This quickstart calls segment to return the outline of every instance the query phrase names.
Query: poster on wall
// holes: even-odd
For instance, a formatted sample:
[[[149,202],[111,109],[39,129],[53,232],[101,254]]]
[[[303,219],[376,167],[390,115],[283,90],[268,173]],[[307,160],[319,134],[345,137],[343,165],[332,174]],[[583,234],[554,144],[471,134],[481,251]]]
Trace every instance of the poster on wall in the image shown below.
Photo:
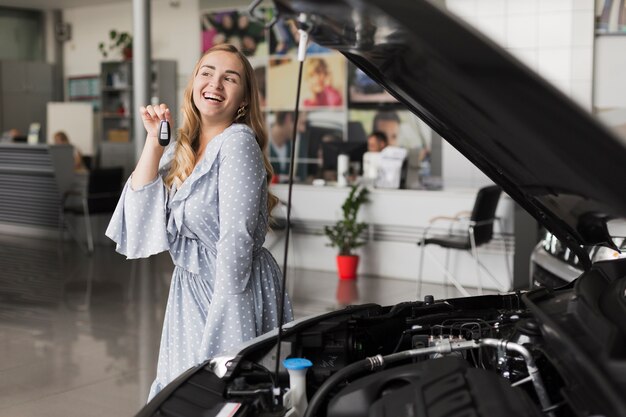
[[[356,106],[383,103],[398,103],[396,99],[392,96],[381,86],[373,80],[361,70],[351,63],[348,66],[349,104],[350,106],[354,105]]]
[[[284,21],[279,19],[272,27],[269,33],[270,41],[270,54],[275,55],[296,55],[297,53],[299,40],[299,34],[295,22],[292,20]],[[325,53],[329,53],[332,51],[313,42],[309,42],[307,49],[307,55]]]
[[[293,57],[272,57],[269,59],[267,80],[269,86],[267,98],[267,107],[272,110],[293,110],[295,107],[296,93],[297,89],[298,61]]]
[[[346,69],[345,58],[338,53],[318,55],[307,58],[303,70],[303,77],[301,90],[300,105],[304,109],[332,109],[343,110],[346,105],[345,95],[346,87]],[[274,56],[269,59],[268,84],[272,86],[268,92],[268,108],[274,110],[287,110],[295,108],[295,103],[299,62],[295,57],[286,57]]]
[[[429,127],[418,118],[410,112],[406,110],[390,110],[385,108],[383,109],[370,110],[352,109],[349,112],[349,124],[353,125],[358,122],[367,137],[374,131],[382,132],[386,136],[388,145],[409,148],[430,149],[430,143],[431,131]]]
[[[358,176],[362,170],[363,154],[368,151],[368,138],[373,131],[383,132],[390,145],[407,149],[410,160],[415,153],[418,163],[429,157],[432,131],[373,80],[339,53],[309,42],[302,74],[299,122],[294,146],[296,154],[295,174],[297,182],[310,182],[317,177],[332,181],[336,180],[337,160],[339,154],[349,154],[350,172]],[[269,138],[268,155],[276,173],[274,181],[285,182],[289,171],[288,159],[293,144],[294,114],[300,64],[296,58],[299,36],[293,21],[279,21],[267,31],[262,22],[250,18],[245,10],[213,10],[207,1],[201,14],[202,40],[202,53],[217,44],[228,43],[235,45],[247,56],[254,69]],[[270,7],[260,10],[264,21],[271,21],[274,11]]]
[[[267,61],[266,57],[250,57],[249,60],[254,70],[254,72],[259,91],[259,96],[261,108],[265,108],[267,104],[267,82],[266,84],[267,76]]]
[[[346,62],[344,57],[336,52],[331,54],[316,55],[306,59],[303,70],[303,75],[301,97],[301,105],[305,108],[313,109],[316,108],[340,108],[345,106],[346,76]]]
[[[313,111],[301,111],[298,118],[298,124],[295,144],[296,160],[295,175],[297,182],[310,182],[315,178],[320,178],[328,167],[324,165],[323,153],[328,144],[344,143],[345,122],[346,116],[345,112],[318,110]],[[268,155],[277,176],[276,182],[284,182],[288,179],[290,151],[293,145],[292,139],[295,119],[294,111],[269,111],[267,117],[268,134],[269,138]]]
[[[623,0],[596,0],[595,25],[596,34],[622,34],[626,35],[626,2]]]
[[[268,43],[266,39],[265,27],[262,23],[251,20],[245,11],[233,10],[228,10],[224,11],[208,11],[201,13],[202,53],[209,49],[213,46],[218,44],[227,43],[232,44],[239,48],[246,56],[259,56],[268,54]]]

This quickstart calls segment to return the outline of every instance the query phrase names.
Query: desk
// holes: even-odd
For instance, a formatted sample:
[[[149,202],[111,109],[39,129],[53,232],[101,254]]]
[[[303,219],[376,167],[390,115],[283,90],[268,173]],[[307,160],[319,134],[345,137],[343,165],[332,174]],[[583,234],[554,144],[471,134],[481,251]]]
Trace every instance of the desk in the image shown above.
[[[363,206],[359,214],[359,220],[369,223],[369,243],[356,251],[361,257],[358,273],[417,281],[419,258],[419,249],[416,244],[431,218],[441,215],[451,215],[472,209],[476,195],[477,189],[464,188],[435,191],[417,190],[371,189],[370,202]],[[349,192],[348,188],[293,185],[292,232],[289,260],[289,266],[315,270],[336,271],[335,261],[336,249],[325,246],[328,242],[322,227],[335,223],[341,216],[341,206]],[[502,239],[495,239],[490,243],[479,248],[481,260],[499,281],[500,289],[509,286]],[[468,254],[458,251],[451,251],[451,265],[457,266],[453,271],[462,285],[472,287],[477,285],[473,258]],[[513,250],[513,224],[514,202],[503,193],[496,213],[503,219],[503,231],[496,229],[496,233],[507,238],[511,266]],[[424,281],[442,282],[443,274],[427,256],[424,271]],[[268,234],[268,246],[278,261],[282,263],[284,248],[282,242],[272,243],[280,236],[278,231],[275,236]],[[288,190],[287,185],[273,185],[271,191],[283,201],[287,202]],[[427,254],[436,258],[442,263],[445,255],[444,249],[429,245]],[[497,285],[483,276],[484,288],[498,289]],[[441,226],[446,227],[445,221]]]
[[[71,187],[74,180],[73,161],[73,150],[71,146],[67,145],[50,146],[41,144],[35,145],[0,143],[0,229],[4,233],[39,236],[44,235],[57,236],[61,195]]]

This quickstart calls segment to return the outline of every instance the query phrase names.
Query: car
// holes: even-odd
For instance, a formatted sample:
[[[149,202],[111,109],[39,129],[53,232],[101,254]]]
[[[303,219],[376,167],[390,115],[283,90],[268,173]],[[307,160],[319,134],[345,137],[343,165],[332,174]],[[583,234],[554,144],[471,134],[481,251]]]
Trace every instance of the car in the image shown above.
[[[621,181],[625,176],[626,147],[622,141],[552,86],[485,37],[432,1],[416,0],[274,0],[280,19],[297,19],[317,44],[339,51],[469,159],[578,258],[577,277],[561,287],[440,300],[428,295],[391,306],[365,304],[298,320],[188,370],[147,403],[137,416],[360,416],[625,416],[626,410],[626,259],[593,262],[586,248],[599,245],[617,250],[607,225],[611,219],[626,218],[626,194]],[[296,359],[295,370],[275,369],[286,358]]]
[[[566,285],[574,280],[584,272],[581,262],[577,256],[554,235],[547,230],[543,232],[543,237],[531,252],[530,273],[530,288],[538,288],[542,287],[555,288]],[[582,248],[587,254],[592,263],[600,261],[608,261],[620,259],[626,257],[626,219],[615,219],[607,222],[608,229],[614,244],[615,248],[598,245],[587,246]]]

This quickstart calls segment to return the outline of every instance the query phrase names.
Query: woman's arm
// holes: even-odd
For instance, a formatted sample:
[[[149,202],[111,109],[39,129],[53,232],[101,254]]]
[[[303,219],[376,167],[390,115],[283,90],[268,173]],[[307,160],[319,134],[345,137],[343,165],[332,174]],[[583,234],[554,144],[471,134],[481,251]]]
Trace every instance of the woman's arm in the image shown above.
[[[132,175],[131,184],[132,188],[136,190],[153,181],[156,177],[158,173],[159,162],[163,154],[164,147],[158,144],[159,125],[162,120],[166,120],[171,123],[171,114],[169,109],[164,103],[157,106],[148,105],[140,108],[143,123],[147,133],[146,139],[142,153],[135,169]]]
[[[217,244],[216,279],[215,293],[222,291],[228,294],[236,294],[245,290],[251,272],[254,242],[254,235],[260,215],[262,196],[265,191],[263,185],[266,180],[261,151],[251,131],[237,132],[223,144],[220,153],[219,181],[218,185],[219,199],[219,240]]]

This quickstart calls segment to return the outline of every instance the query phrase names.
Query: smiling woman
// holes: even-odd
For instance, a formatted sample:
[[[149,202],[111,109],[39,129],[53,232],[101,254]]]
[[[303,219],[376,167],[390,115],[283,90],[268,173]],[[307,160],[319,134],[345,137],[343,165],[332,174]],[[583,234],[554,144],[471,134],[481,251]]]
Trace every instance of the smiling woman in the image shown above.
[[[219,45],[209,50],[197,63],[184,93],[183,120],[177,141],[164,150],[157,142],[158,126],[162,120],[171,121],[171,113],[166,104],[140,108],[147,135],[144,149],[136,168],[124,191],[106,234],[117,243],[116,250],[130,258],[141,258],[169,250],[175,265],[165,317],[156,377],[150,393],[150,399],[182,372],[207,359],[278,326],[279,320],[280,269],[271,254],[263,247],[269,215],[277,200],[267,189],[273,171],[266,156],[267,136],[262,122],[257,85],[253,70],[246,58],[232,45]],[[283,319],[290,322],[293,313],[287,298]]]

